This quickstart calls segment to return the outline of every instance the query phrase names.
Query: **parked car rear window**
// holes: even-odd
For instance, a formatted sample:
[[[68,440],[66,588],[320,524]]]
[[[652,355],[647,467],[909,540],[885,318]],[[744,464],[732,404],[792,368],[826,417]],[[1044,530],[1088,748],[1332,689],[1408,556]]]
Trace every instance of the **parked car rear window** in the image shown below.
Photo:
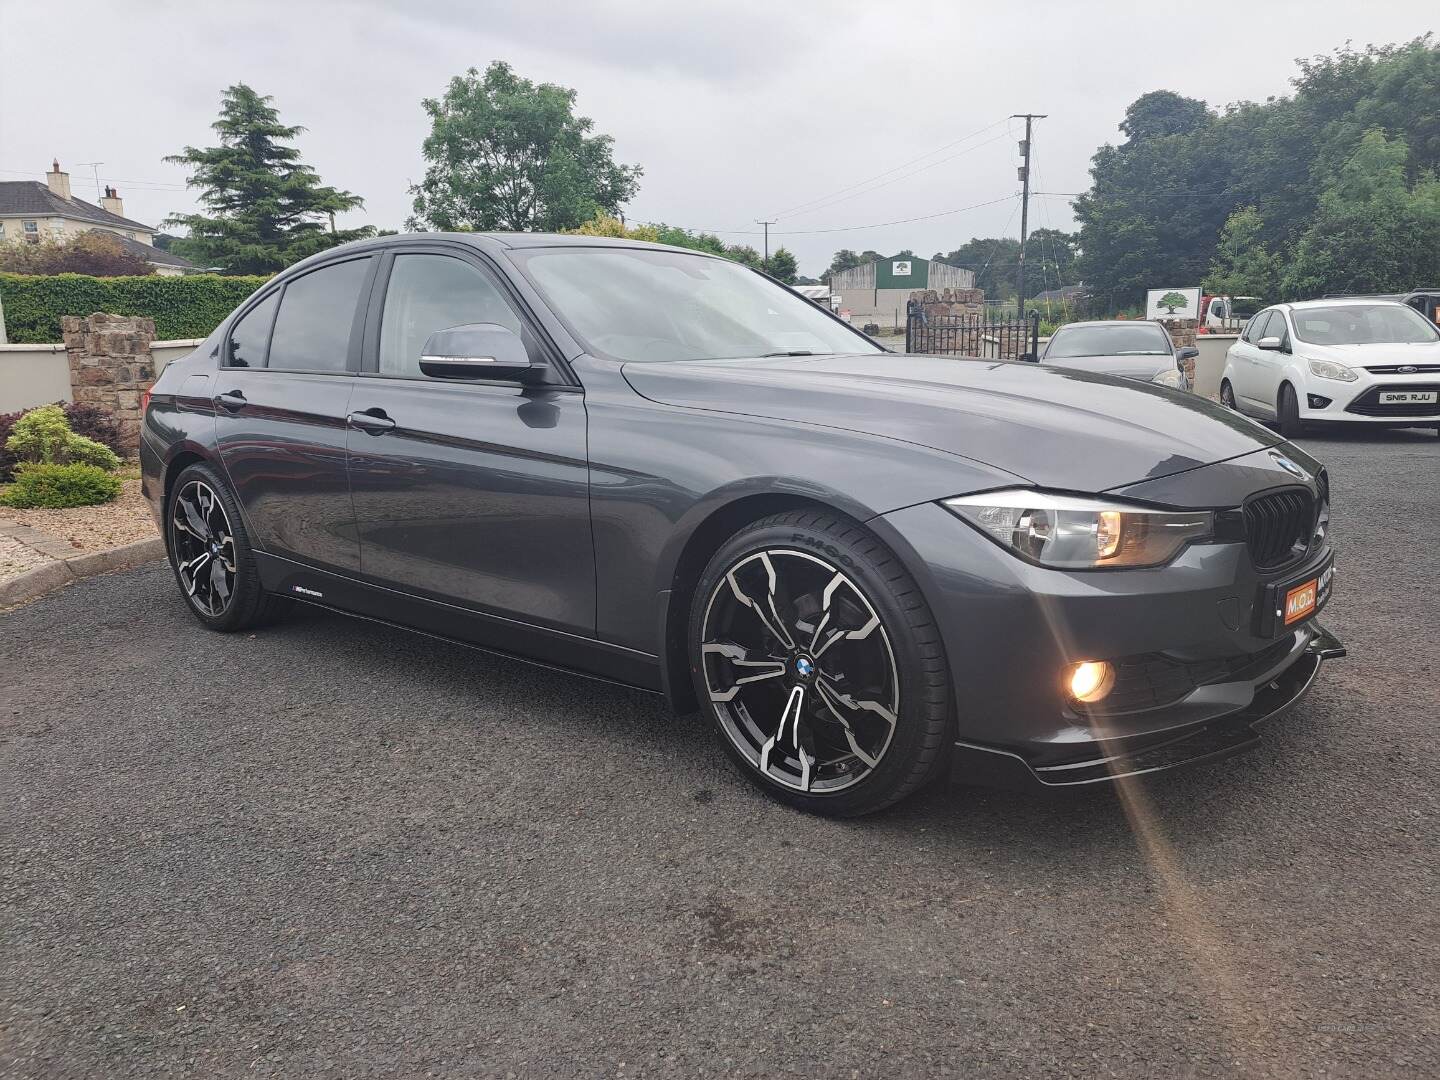
[[[403,254],[396,256],[389,279],[381,323],[379,369],[382,374],[420,377],[419,359],[429,335],[442,329],[475,323],[497,323],[519,334],[523,331],[520,320],[489,276],[465,261],[445,255]]]
[[[286,285],[271,339],[268,367],[289,370],[342,371],[346,368],[352,330],[361,288],[368,272],[370,259],[363,258],[330,265],[300,276]]]
[[[731,261],[658,249],[626,248],[560,248],[520,251],[511,254],[554,309],[593,354],[625,361],[700,360],[794,354],[885,352],[802,297]]]
[[[278,289],[260,302],[235,323],[231,331],[229,365],[237,367],[249,367],[254,368],[266,366],[266,354],[279,295]]]
[[[1292,310],[1296,336],[1301,340],[1312,344],[1341,345],[1391,343],[1419,344],[1440,340],[1440,333],[1422,316],[1406,305],[1398,303],[1368,305],[1354,304]]]
[[[1105,325],[1063,327],[1057,330],[1046,351],[1046,359],[1125,355],[1163,355],[1172,353],[1171,341],[1165,330],[1154,323],[1138,322],[1130,323],[1116,322]]]

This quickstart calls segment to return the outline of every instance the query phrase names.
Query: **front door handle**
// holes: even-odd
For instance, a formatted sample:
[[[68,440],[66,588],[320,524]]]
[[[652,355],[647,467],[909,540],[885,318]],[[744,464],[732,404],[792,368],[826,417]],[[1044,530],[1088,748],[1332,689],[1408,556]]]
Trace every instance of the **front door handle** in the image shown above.
[[[218,394],[213,398],[214,404],[222,408],[232,411],[240,409],[248,403],[243,393],[237,390]]]
[[[368,410],[349,413],[347,419],[350,425],[365,431],[369,434],[378,436],[396,428],[396,422],[388,417],[383,409],[373,408]]]

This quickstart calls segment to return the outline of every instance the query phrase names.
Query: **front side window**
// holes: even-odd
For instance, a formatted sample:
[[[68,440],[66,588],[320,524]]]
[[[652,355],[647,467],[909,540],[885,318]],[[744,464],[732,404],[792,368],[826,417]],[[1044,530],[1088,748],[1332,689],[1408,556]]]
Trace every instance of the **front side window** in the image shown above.
[[[886,352],[800,296],[729,260],[653,248],[533,248],[509,253],[590,353],[616,360],[643,362],[836,353],[880,355]]]
[[[1270,321],[1273,311],[1267,310],[1262,312],[1251,320],[1244,331],[1243,339],[1250,343],[1254,343],[1264,336],[1264,332]]]
[[[466,261],[445,255],[401,254],[395,257],[389,279],[381,324],[379,355],[379,373],[394,376],[420,377],[419,359],[427,338],[436,331],[474,323],[498,323],[520,335],[523,324],[490,277]]]
[[[1435,328],[1412,308],[1398,303],[1341,305],[1295,310],[1294,315],[1296,337],[1307,343],[1326,345],[1352,345],[1390,343],[1421,344],[1440,340]]]
[[[370,259],[361,258],[327,266],[293,279],[285,286],[270,343],[268,366],[273,369],[309,371],[342,371],[346,369],[352,331],[361,290],[368,272]]]
[[[237,321],[231,331],[229,365],[233,367],[261,368],[266,366],[266,355],[279,294],[277,289],[249,311]]]
[[[1172,352],[1170,339],[1165,330],[1153,323],[1140,322],[1128,323],[1118,322],[1106,325],[1061,327],[1056,333],[1046,353],[1046,359],[1128,355],[1166,355]]]

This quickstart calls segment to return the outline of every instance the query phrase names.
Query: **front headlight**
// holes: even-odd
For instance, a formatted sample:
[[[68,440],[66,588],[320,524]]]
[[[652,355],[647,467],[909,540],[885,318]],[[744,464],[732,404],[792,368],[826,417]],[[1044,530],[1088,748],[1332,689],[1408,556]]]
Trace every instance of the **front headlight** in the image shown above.
[[[1177,390],[1188,390],[1188,385],[1184,373],[1177,368],[1165,368],[1160,371],[1150,380],[1152,384],[1160,385]]]
[[[1084,569],[1154,567],[1171,561],[1187,544],[1214,537],[1214,517],[1210,511],[1161,511],[1090,497],[1067,496],[1023,489],[1015,489],[947,499],[942,504],[1012,552],[1032,562],[1055,568]]]
[[[1345,382],[1354,382],[1358,377],[1355,371],[1348,367],[1331,361],[1313,359],[1308,362],[1310,372],[1317,377]]]

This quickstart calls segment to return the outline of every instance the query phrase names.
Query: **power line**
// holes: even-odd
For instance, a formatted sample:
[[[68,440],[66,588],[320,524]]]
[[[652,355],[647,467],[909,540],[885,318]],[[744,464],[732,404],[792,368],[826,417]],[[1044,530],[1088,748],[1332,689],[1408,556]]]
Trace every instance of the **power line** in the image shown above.
[[[810,199],[773,215],[778,218],[785,217],[827,201],[835,196],[844,194],[883,178],[917,163],[968,141],[992,129],[997,125],[1008,121],[1008,116],[995,121],[961,138],[918,156],[866,179],[834,191],[828,194]]]

